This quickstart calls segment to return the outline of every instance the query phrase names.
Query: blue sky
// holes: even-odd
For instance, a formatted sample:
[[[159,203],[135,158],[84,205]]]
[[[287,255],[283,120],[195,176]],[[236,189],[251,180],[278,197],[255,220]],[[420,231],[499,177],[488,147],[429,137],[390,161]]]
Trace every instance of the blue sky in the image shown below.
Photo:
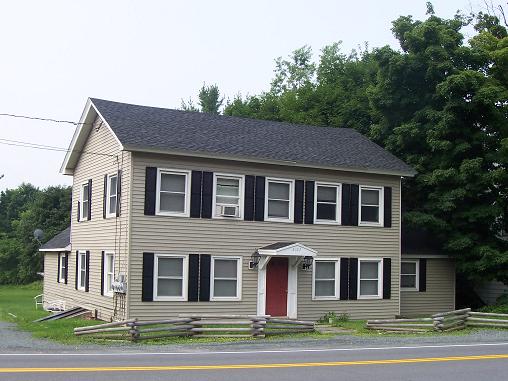
[[[181,99],[194,96],[203,83],[218,84],[225,96],[232,98],[236,93],[255,94],[267,88],[272,77],[275,57],[288,55],[295,49],[304,45],[312,46],[317,57],[322,46],[341,40],[346,52],[368,41],[370,47],[397,45],[390,31],[391,22],[399,16],[411,14],[416,18],[425,18],[425,1],[404,0],[382,1],[277,0],[151,1],[26,1],[0,3],[0,34],[2,54],[0,61],[0,113],[10,113],[78,121],[88,96],[160,107],[179,108]],[[14,187],[23,182],[30,182],[37,186],[71,184],[71,177],[58,174],[64,153],[0,145],[0,173],[6,176],[0,180],[0,190]],[[36,121],[25,121],[0,116],[0,139],[27,141],[67,148],[73,132],[73,126]],[[437,0],[433,2],[437,16],[452,17],[459,8],[467,12],[472,6],[477,9],[483,3],[473,0]]]

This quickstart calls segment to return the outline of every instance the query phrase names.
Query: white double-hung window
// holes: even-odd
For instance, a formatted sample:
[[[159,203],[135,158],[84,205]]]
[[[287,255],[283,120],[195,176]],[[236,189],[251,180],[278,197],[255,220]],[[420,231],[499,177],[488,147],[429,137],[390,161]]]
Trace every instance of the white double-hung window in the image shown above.
[[[325,259],[315,259],[313,269],[313,299],[338,299],[340,295],[339,292],[339,259],[329,258]]]
[[[383,187],[365,186],[360,186],[359,191],[359,225],[382,226],[383,224]]]
[[[418,288],[419,278],[419,260],[405,260],[401,262],[401,266],[400,285],[401,289],[405,291],[407,290],[418,291],[419,287]]]
[[[62,253],[59,257],[59,277],[58,275],[59,282],[65,282],[65,281],[67,270],[66,266],[67,262],[66,257],[67,259],[67,254]]]
[[[163,254],[155,254],[154,279],[154,300],[165,301],[187,301],[188,266],[188,256],[171,255]]]
[[[265,213],[265,220],[270,221],[293,222],[294,180],[267,178],[266,182]]]
[[[88,278],[87,269],[87,258],[86,251],[79,251],[78,254],[78,280],[77,284],[79,290],[85,290],[86,286],[87,276]]]
[[[162,215],[181,216],[188,217],[190,208],[190,171],[180,170],[170,170],[158,169],[157,191],[156,204],[156,213]]]
[[[104,252],[104,275],[103,273],[104,286],[103,284],[104,295],[109,296],[113,296],[112,284],[114,280],[115,266],[114,267],[115,257],[113,252]]]
[[[382,297],[382,259],[370,259],[372,258],[364,259],[360,258],[358,261],[358,299],[378,299]]]
[[[242,209],[243,202],[244,176],[236,175],[222,174],[216,173],[214,176],[214,195],[213,199],[214,205],[213,204],[214,217],[219,218],[234,218],[239,219],[243,218],[243,207]]]
[[[80,200],[80,216],[79,220],[84,221],[89,219],[90,202],[89,195],[89,184],[87,181],[87,183],[81,185]]]
[[[112,217],[116,216],[117,212],[118,182],[118,174],[112,175],[107,175],[107,183],[106,206],[106,217]]]
[[[315,192],[314,196],[315,198],[314,219],[315,223],[330,224],[340,224],[340,197],[341,189],[340,184],[324,183],[319,183],[317,182],[315,186]]]
[[[212,256],[211,261],[211,296],[210,300],[241,300],[241,257],[226,257]]]

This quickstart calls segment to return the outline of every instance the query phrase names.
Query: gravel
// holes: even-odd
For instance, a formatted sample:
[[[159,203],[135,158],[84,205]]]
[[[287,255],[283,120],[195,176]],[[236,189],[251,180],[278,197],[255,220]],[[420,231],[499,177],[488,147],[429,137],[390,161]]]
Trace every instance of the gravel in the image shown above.
[[[322,339],[309,337],[277,339],[258,341],[250,341],[219,343],[194,343],[184,344],[148,345],[137,343],[124,342],[101,345],[86,344],[80,345],[70,345],[57,343],[49,340],[33,338],[30,333],[17,330],[15,324],[0,321],[0,353],[42,353],[50,351],[65,353],[70,352],[113,352],[117,351],[148,352],[184,352],[207,351],[234,351],[257,350],[278,350],[289,349],[367,347],[395,346],[430,345],[493,343],[508,342],[508,330],[478,330],[465,334],[417,336],[396,336],[392,335],[366,336],[339,335]]]

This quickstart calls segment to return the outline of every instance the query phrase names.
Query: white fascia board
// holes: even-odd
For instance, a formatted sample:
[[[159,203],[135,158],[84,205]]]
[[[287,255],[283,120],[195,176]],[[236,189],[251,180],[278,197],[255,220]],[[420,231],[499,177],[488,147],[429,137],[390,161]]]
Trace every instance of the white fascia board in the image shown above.
[[[314,257],[317,255],[317,251],[307,247],[304,245],[299,243],[295,243],[278,249],[271,250],[261,249],[258,250],[259,255],[264,256],[275,256],[302,257],[309,256]]]
[[[402,253],[401,256],[402,259],[416,259],[420,258],[437,259],[447,259],[451,258],[447,255],[435,254],[408,254]]]
[[[42,252],[70,252],[71,248],[71,245],[69,245],[67,246],[62,248],[40,249],[37,251]]]
[[[90,98],[88,98],[83,111],[78,125],[77,125],[66,155],[60,169],[60,173],[66,175],[73,175],[74,169],[83,148],[86,142],[86,140],[93,126],[92,126],[96,116],[99,116],[103,122],[110,131],[119,145],[120,150],[124,149],[120,141],[110,126],[94,105]]]

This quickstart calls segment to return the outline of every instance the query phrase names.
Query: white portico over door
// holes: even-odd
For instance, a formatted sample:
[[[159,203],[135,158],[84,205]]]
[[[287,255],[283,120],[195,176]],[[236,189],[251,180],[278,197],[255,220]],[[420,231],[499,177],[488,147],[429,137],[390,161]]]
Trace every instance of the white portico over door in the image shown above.
[[[258,288],[257,313],[261,315],[266,314],[270,314],[292,318],[297,318],[297,295],[298,267],[302,262],[305,257],[315,257],[318,252],[298,242],[277,242],[258,249],[257,252],[261,258],[258,265]],[[275,259],[272,264],[272,268],[269,268],[271,259]]]

